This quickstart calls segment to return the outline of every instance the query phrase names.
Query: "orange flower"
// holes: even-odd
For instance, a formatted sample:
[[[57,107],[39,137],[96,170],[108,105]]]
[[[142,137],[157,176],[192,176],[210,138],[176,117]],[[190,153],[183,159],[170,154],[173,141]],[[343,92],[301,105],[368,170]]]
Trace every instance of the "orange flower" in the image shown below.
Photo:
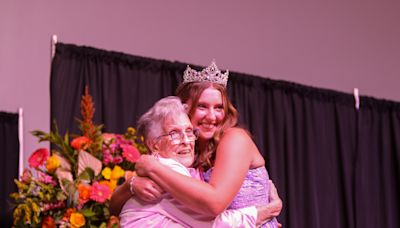
[[[74,208],[68,208],[64,215],[62,219],[64,221],[68,221],[70,218],[72,213],[76,211],[75,210]]]
[[[77,227],[81,227],[85,225],[86,221],[85,222],[85,218],[81,213],[75,212],[71,214],[70,218],[70,222],[72,226]]]
[[[107,224],[107,228],[112,228],[117,227],[119,228],[120,226],[120,224],[119,220],[117,216],[111,216]]]
[[[78,137],[72,140],[71,145],[74,149],[78,150],[83,149],[81,150],[86,150],[90,145],[93,142],[90,139],[84,136],[80,136],[82,137]]]
[[[89,200],[90,196],[90,186],[82,184],[79,184],[78,187],[79,199],[80,203],[84,204],[85,203]]]
[[[50,216],[45,216],[47,217],[44,217],[42,221],[42,226],[40,227],[45,228],[53,228],[57,227],[55,225],[54,219]]]
[[[102,180],[104,181],[99,181],[99,184],[108,186],[110,188],[111,192],[112,193],[115,189],[117,186],[117,181],[113,180],[107,181],[109,180]],[[110,194],[110,196],[109,199],[111,196]]]
[[[49,155],[49,151],[45,148],[41,148],[32,153],[28,160],[30,167],[37,168],[41,165],[48,159]]]

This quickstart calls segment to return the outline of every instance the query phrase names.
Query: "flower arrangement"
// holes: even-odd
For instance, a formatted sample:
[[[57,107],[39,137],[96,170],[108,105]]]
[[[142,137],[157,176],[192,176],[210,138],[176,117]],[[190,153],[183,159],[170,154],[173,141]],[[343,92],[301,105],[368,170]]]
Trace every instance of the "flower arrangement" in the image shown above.
[[[33,131],[33,135],[39,138],[39,142],[48,141],[57,146],[51,152],[45,148],[37,149],[29,158],[29,168],[25,169],[20,179],[15,181],[19,192],[12,193],[11,197],[15,200],[16,205],[13,214],[14,226],[19,227],[119,227],[118,217],[110,216],[109,207],[109,199],[115,188],[131,175],[134,175],[134,164],[146,150],[142,139],[136,135],[135,129],[129,128],[124,135],[105,133],[101,133],[102,125],[95,125],[92,121],[94,110],[92,98],[88,93],[87,87],[85,93],[82,97],[81,104],[81,112],[83,119],[78,121],[82,135],[71,136],[71,141],[68,132],[63,136],[59,135],[56,123],[54,132],[47,133],[40,131]]]

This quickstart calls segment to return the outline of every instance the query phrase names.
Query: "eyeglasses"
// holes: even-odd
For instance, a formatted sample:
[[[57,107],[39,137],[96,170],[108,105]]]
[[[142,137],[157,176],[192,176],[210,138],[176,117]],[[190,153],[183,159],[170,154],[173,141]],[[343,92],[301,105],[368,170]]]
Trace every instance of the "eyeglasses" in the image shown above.
[[[199,132],[198,131],[197,129],[193,130],[194,129],[187,129],[189,130],[181,131],[173,130],[167,134],[161,135],[156,138],[156,141],[160,140],[161,137],[169,136],[169,141],[170,139],[171,143],[175,145],[183,142],[185,135],[186,135],[188,141],[190,142],[195,141],[198,137]]]

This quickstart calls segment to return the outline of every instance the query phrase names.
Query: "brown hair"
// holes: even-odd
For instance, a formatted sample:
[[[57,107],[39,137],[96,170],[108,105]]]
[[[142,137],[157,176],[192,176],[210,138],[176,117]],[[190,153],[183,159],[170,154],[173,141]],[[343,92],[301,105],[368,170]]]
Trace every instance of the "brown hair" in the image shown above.
[[[230,101],[228,97],[227,92],[225,87],[219,84],[210,82],[192,82],[188,83],[182,84],[176,89],[176,95],[180,98],[182,102],[188,104],[189,100],[191,104],[189,108],[188,113],[190,119],[196,109],[198,101],[203,91],[208,88],[212,88],[216,89],[221,92],[223,107],[225,115],[221,125],[221,128],[214,134],[213,139],[209,140],[207,147],[208,148],[206,152],[202,152],[198,151],[198,146],[196,146],[196,152],[197,156],[193,166],[197,168],[201,168],[205,170],[209,169],[214,163],[216,149],[218,145],[219,141],[225,130],[232,127],[236,126],[238,117],[237,111]]]

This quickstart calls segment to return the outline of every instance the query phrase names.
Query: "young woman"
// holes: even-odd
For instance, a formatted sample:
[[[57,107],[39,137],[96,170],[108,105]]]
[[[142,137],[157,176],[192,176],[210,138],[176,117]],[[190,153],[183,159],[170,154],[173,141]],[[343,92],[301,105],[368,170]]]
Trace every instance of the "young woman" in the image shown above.
[[[273,198],[270,198],[269,179],[265,166],[265,161],[248,133],[243,129],[235,127],[237,123],[237,112],[227,97],[226,88],[228,73],[221,73],[213,62],[209,67],[200,72],[187,68],[184,74],[184,82],[177,88],[177,94],[188,107],[188,114],[194,128],[199,130],[199,137],[196,143],[196,151],[197,157],[194,166],[205,171],[204,176],[208,183],[202,182],[176,173],[168,169],[149,156],[144,156],[136,165],[136,170],[139,175],[150,177],[154,182],[146,182],[142,179],[135,178],[134,189],[135,193],[145,199],[152,199],[160,194],[156,190],[160,187],[191,209],[214,216],[219,214],[226,209],[242,208],[249,206],[258,206],[267,204],[270,209],[267,213],[267,222],[265,226],[274,227],[279,226],[275,218],[281,212],[282,204],[277,194],[272,194]],[[120,188],[119,197],[112,197],[111,206],[118,209],[129,193],[122,194],[124,188]]]

